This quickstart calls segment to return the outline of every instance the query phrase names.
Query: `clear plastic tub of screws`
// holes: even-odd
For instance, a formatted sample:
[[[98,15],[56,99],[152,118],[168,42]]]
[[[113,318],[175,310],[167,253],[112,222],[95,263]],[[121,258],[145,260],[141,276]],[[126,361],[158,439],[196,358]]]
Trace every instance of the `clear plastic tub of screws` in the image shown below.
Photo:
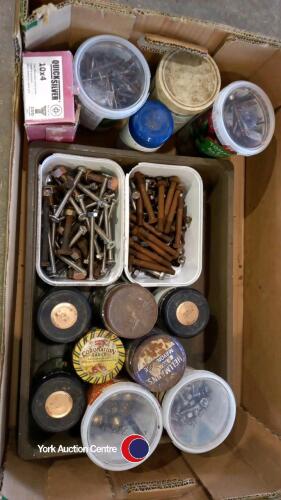
[[[188,368],[183,377],[175,386],[166,392],[162,401],[163,417],[163,424],[174,445],[185,452],[194,453],[203,453],[211,450],[217,447],[227,438],[234,424],[236,413],[236,403],[232,390],[225,380],[211,372],[203,370],[195,370]]]
[[[41,279],[50,285],[61,286],[106,286],[115,282],[121,275],[123,270],[124,212],[124,192],[125,176],[120,166],[112,160],[100,158],[95,158],[65,154],[54,154],[47,157],[39,167],[38,176],[37,236],[36,245],[36,266],[37,272]]]
[[[94,385],[89,392],[89,403],[81,423],[81,433],[82,443],[89,458],[97,465],[107,470],[122,471],[130,469],[139,465],[151,455],[156,448],[161,438],[163,428],[161,410],[159,403],[155,397],[146,389],[132,382],[114,380],[109,384],[105,384],[100,388]]]
[[[125,260],[124,267],[125,273],[129,281],[148,287],[189,286],[196,282],[202,272],[202,242],[203,220],[203,184],[201,176],[192,167],[146,163],[142,162],[135,167],[126,176],[125,195]],[[159,199],[162,195],[162,207]]]

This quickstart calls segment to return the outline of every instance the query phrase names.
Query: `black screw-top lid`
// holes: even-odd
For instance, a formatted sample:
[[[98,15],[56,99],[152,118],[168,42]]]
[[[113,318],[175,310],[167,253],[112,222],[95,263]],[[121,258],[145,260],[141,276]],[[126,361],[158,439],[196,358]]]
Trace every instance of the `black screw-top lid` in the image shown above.
[[[44,297],[39,306],[37,313],[37,323],[40,331],[45,337],[54,342],[59,343],[66,343],[74,341],[83,335],[88,328],[90,324],[92,313],[90,305],[86,297],[80,291],[65,289],[57,289],[50,292]]]
[[[202,293],[192,288],[180,288],[170,293],[164,298],[161,310],[164,323],[170,332],[177,336],[187,338],[192,337],[200,333],[208,323],[210,314],[208,302]]]
[[[83,384],[77,379],[67,374],[63,375],[60,374],[46,380],[38,386],[33,396],[31,403],[31,412],[34,419],[38,426],[47,432],[59,432],[68,430],[78,423],[83,414],[86,405],[85,388]]]

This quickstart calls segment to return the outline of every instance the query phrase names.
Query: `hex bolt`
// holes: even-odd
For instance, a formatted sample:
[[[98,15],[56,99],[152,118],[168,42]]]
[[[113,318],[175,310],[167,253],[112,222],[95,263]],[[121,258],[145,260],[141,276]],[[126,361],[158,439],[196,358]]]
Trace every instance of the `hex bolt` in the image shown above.
[[[88,212],[87,215],[90,220],[90,236],[89,257],[89,266],[88,279],[93,281],[94,277],[94,270],[95,250],[94,242],[95,238],[95,219],[96,215],[97,215],[95,211],[91,211],[93,212]]]
[[[96,232],[105,243],[105,246],[108,248],[106,249],[114,248],[115,246],[115,242],[107,237],[106,233],[96,224],[94,224],[95,226],[95,230]]]
[[[139,196],[139,197],[136,201],[136,207],[137,221],[137,225],[139,226],[143,226],[144,222],[144,212],[143,201],[141,196]]]
[[[167,243],[169,243],[171,239],[170,237],[159,232],[155,227],[150,225],[144,221],[143,223],[143,227],[152,234],[156,236],[161,239]],[[137,223],[137,218],[135,214],[130,214],[130,221],[134,223]]]
[[[52,176],[53,176],[55,180],[62,180],[66,188],[71,188],[73,184],[73,178],[69,176],[66,167],[62,166],[61,166],[57,168],[52,172]]]
[[[147,269],[145,273],[150,276],[154,277],[160,280],[163,280],[165,277],[165,273],[163,272],[148,270]]]
[[[144,229],[136,227],[132,230],[134,235],[143,237],[143,238],[156,244],[158,247],[163,249],[166,253],[171,255],[172,257],[177,258],[178,256],[178,251],[175,250],[171,248],[164,243],[156,237]]]
[[[87,227],[82,225],[81,225],[76,233],[71,240],[69,244],[69,247],[72,248],[75,244],[80,238],[80,237],[85,235],[88,231]]]
[[[104,207],[109,204],[108,203],[100,198],[87,188],[87,187],[80,183],[78,183],[78,187],[80,190],[81,191],[94,201],[97,202],[100,207]]]
[[[157,218],[155,216],[152,205],[145,187],[145,180],[144,175],[140,172],[136,172],[134,176],[134,180],[135,180],[141,195],[143,203],[147,211],[149,219],[149,224],[153,224],[157,222]]]
[[[76,198],[77,200],[80,205],[82,213],[78,218],[80,220],[85,220],[88,228],[89,231],[90,229],[90,224],[88,219],[86,215],[87,211],[84,201],[85,195],[83,194],[78,194]],[[83,214],[83,218],[82,216]]]
[[[177,188],[176,188],[170,209],[166,217],[164,231],[165,235],[166,234],[170,233],[172,224],[177,210],[178,202],[180,195],[182,192],[183,187],[179,184]]]
[[[86,279],[86,275],[84,271],[83,273],[81,272],[73,269],[69,269],[68,272],[68,278],[71,279],[81,281],[79,280],[84,280]]]
[[[87,183],[90,181],[101,184],[104,182],[104,175],[100,174],[98,174],[90,170],[87,170],[84,177]]]
[[[75,214],[75,210],[69,208],[65,210],[65,222],[63,236],[63,240],[61,248],[56,251],[57,255],[69,255],[73,252],[69,246],[71,231],[72,225],[74,218]]]
[[[165,181],[163,180],[159,180],[158,183],[158,220],[157,229],[161,232],[163,232],[164,228],[165,208]]]
[[[80,207],[76,202],[72,195],[71,197],[70,195],[69,200],[69,201],[72,206],[77,214],[78,219],[79,221],[83,221],[86,220],[86,214]]]
[[[173,247],[177,249],[181,246],[182,228],[183,223],[183,219],[184,201],[183,194],[181,193],[178,200],[178,205],[176,217],[176,231],[175,240],[173,246]]]
[[[48,235],[49,252],[51,267],[51,273],[48,275],[51,277],[55,277],[57,274],[55,259],[54,253],[51,240],[51,234],[49,230]]]
[[[87,275],[87,271],[81,266],[80,266],[76,263],[70,259],[66,257],[62,256],[57,257],[69,267],[81,273],[85,276]]]
[[[153,252],[142,246],[136,242],[131,238],[130,237],[129,242],[130,248],[132,248],[138,251],[138,253],[149,258],[149,260],[154,260],[160,263],[161,264],[168,266],[170,265],[170,261],[161,256],[160,255]]]
[[[77,168],[78,172],[74,178],[72,187],[67,191],[63,199],[57,209],[55,213],[55,214],[49,216],[55,222],[59,222],[59,217],[61,213],[69,199],[69,198],[72,194],[72,193],[78,184],[81,177],[85,171],[85,167],[79,167]]]
[[[179,178],[176,176],[174,176],[169,179],[170,183],[165,203],[165,216],[167,216],[171,206],[173,199],[176,187],[179,182]]]
[[[176,271],[172,268],[168,267],[166,267],[155,262],[151,262],[140,259],[133,257],[130,259],[130,263],[134,266],[136,266],[142,269],[163,272],[167,274],[174,275]]]

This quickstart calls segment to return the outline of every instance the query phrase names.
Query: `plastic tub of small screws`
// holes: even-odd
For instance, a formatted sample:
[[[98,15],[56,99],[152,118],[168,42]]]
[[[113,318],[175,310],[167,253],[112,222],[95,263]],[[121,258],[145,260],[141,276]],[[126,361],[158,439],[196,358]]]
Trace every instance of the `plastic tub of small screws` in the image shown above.
[[[131,469],[144,462],[155,450],[161,438],[163,428],[161,410],[159,403],[155,397],[146,389],[132,382],[115,379],[111,383],[101,386],[93,386],[89,392],[89,403],[81,424],[81,436],[83,445],[89,458],[97,465],[107,470],[120,471]]]
[[[61,286],[106,286],[115,282],[121,276],[123,269],[124,251],[123,247],[124,235],[124,190],[125,178],[121,167],[114,161],[108,159],[88,157],[57,153],[49,156],[39,165],[38,176],[37,234],[36,245],[36,266],[37,272],[41,279],[50,285]]]
[[[198,280],[202,270],[203,195],[203,184],[201,176],[192,167],[177,165],[153,164],[142,162],[135,167],[126,175],[125,192],[126,196],[125,203],[125,258],[124,270],[129,281],[148,287],[162,287],[171,286],[175,287],[190,286]],[[170,224],[171,230],[162,223],[163,227],[159,229],[159,204],[156,200],[159,195],[159,182],[163,182],[170,185],[164,186],[163,208],[169,197],[169,192],[174,181],[174,189],[171,200],[171,207],[174,203],[174,216]],[[149,219],[149,214],[144,215],[143,219],[138,225],[138,207],[134,205],[134,195],[141,196],[141,190],[134,178],[135,174],[140,172],[143,176],[144,188],[151,201],[153,221]],[[182,206],[181,227],[178,244],[176,240],[177,222],[176,205],[174,201],[177,195],[177,185],[182,197]],[[149,187],[149,183],[154,183],[154,187]],[[142,215],[144,210],[142,206]]]
[[[162,401],[163,417],[163,424],[174,445],[185,452],[194,453],[202,453],[207,452],[217,447],[227,438],[234,424],[236,413],[236,403],[232,390],[225,380],[211,372],[203,370],[195,370],[188,368],[180,381],[172,388],[166,392]]]

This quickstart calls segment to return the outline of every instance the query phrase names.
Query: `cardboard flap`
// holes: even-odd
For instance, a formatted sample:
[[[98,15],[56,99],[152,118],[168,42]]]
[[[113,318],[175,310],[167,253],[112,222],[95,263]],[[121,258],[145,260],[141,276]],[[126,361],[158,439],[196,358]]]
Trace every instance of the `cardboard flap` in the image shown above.
[[[242,409],[238,409],[235,426],[227,441],[213,451],[202,455],[183,454],[184,458],[190,466],[214,499],[239,498],[258,495],[264,498],[266,494],[281,491],[281,476],[280,472],[281,454],[281,441],[261,424]]]

